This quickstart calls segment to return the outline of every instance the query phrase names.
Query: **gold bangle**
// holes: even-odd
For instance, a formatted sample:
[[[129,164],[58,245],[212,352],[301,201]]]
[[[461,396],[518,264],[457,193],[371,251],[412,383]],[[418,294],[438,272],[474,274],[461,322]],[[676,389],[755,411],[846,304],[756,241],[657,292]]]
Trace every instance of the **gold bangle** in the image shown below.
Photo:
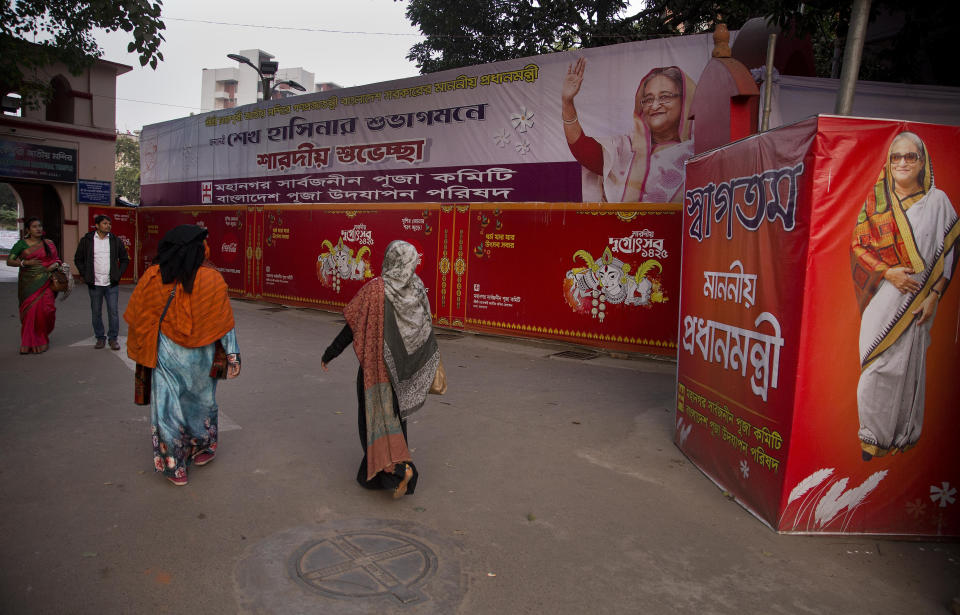
[[[942,299],[942,292],[936,289],[931,289],[931,292],[936,294],[938,297],[938,301],[941,297]]]
[[[561,118],[564,124],[572,124],[577,122],[578,118],[575,114],[574,118],[573,118],[569,120],[565,119],[561,116]]]

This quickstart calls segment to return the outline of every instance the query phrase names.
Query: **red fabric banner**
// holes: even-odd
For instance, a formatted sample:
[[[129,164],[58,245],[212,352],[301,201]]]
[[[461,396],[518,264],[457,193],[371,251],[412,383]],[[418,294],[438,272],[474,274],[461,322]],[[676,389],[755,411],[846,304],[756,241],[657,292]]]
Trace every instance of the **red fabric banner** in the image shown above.
[[[950,172],[960,160],[956,147],[960,129],[902,122],[821,117],[753,137],[689,161],[683,232],[684,261],[678,357],[677,444],[704,472],[762,520],[782,532],[957,535],[960,524],[956,495],[960,466],[951,441],[960,427],[960,418],[953,412],[960,390],[956,372],[960,349],[956,334],[960,313],[957,289],[944,286],[956,255],[956,212],[960,197],[960,178]],[[902,172],[904,152],[919,149],[914,173],[928,160],[935,172],[935,188],[905,200],[882,226],[891,237],[924,254],[912,272],[918,291],[880,286],[874,303],[860,315],[851,265],[865,201],[876,194],[878,177],[893,153]],[[930,296],[936,310],[928,338],[912,313]],[[866,348],[880,344],[874,369],[862,364]],[[936,267],[941,253],[947,253],[947,266]],[[942,300],[928,289],[941,287]]]
[[[438,325],[519,336],[564,340],[584,345],[669,356],[675,355],[676,307],[679,294],[679,205],[624,205],[613,211],[603,204],[535,204],[503,205],[378,205],[375,209],[347,210],[335,205],[270,206],[240,211],[224,208],[141,208],[139,272],[148,266],[163,234],[177,224],[194,223],[208,227],[211,258],[224,275],[233,293],[289,304],[340,310],[364,282],[378,275],[387,243],[398,238],[414,244],[423,258],[418,272],[427,286],[434,317]]]
[[[137,230],[137,209],[122,207],[110,207],[88,206],[88,227],[86,232],[95,230],[94,218],[99,215],[108,215],[111,219],[111,232],[123,241],[126,247],[131,263],[121,277],[121,283],[132,283],[135,279],[135,268],[134,263],[135,259]]]

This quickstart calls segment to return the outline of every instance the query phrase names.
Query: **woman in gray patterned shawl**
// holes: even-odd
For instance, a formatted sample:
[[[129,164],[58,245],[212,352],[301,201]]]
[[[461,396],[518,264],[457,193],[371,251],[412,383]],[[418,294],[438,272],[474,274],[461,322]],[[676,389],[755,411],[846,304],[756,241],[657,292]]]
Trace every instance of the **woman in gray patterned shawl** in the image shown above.
[[[439,363],[439,352],[433,332],[429,304],[423,283],[415,272],[419,257],[414,246],[404,241],[393,241],[386,247],[381,276],[368,281],[343,310],[347,323],[322,356],[322,367],[326,372],[328,364],[352,342],[360,364],[357,380],[358,412],[358,430],[365,453],[356,478],[362,486],[372,489],[391,489],[395,498],[414,492],[419,477],[407,446],[406,418],[423,405]]]

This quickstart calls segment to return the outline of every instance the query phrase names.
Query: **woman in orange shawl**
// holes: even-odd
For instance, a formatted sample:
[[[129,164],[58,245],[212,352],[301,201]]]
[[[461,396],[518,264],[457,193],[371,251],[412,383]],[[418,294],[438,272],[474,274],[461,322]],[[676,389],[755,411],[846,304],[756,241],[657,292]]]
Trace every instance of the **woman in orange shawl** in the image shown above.
[[[860,424],[859,437],[863,460],[868,461],[874,457],[906,450],[916,444],[922,432],[924,410],[926,353],[931,341],[930,331],[939,301],[946,289],[957,261],[957,248],[960,230],[957,213],[945,193],[934,187],[932,164],[923,141],[913,132],[901,132],[893,141],[889,149],[883,171],[860,211],[851,244],[852,274],[861,314],[859,343],[861,370],[857,393]]]
[[[240,373],[240,356],[226,284],[221,275],[207,260],[209,249],[205,240],[208,231],[193,225],[181,225],[168,232],[161,242],[153,265],[146,270],[133,292],[124,316],[128,326],[127,355],[139,364],[152,368],[151,422],[155,469],[177,486],[187,485],[187,465],[202,466],[213,460],[218,442],[218,407],[215,399],[217,380],[210,376],[216,342],[220,342],[227,354],[229,379]]]
[[[633,115],[633,134],[612,137],[593,137],[586,135],[581,127],[574,102],[583,82],[586,62],[582,57],[568,67],[561,89],[561,111],[564,133],[571,152],[583,168],[583,200],[610,202],[680,202],[682,198],[684,163],[693,153],[691,110],[696,83],[676,66],[655,68],[643,77],[636,92]]]

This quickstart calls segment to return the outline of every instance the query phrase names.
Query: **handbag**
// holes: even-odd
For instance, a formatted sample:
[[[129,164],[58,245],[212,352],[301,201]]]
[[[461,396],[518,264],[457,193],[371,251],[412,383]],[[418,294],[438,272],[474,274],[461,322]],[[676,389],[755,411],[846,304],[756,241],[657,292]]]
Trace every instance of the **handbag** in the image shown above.
[[[134,401],[136,405],[150,405],[152,390],[152,368],[137,363],[135,367],[135,386]]]
[[[69,289],[69,282],[66,273],[59,268],[51,271],[51,287],[54,292],[58,293],[66,291]]]
[[[444,367],[443,366],[442,361],[438,360],[437,369],[432,383],[429,389],[428,393],[433,394],[442,395],[446,393],[447,389],[447,381]]]
[[[216,340],[213,361],[209,374],[211,378],[222,379],[227,379],[228,367],[227,355],[223,346],[220,340]]]
[[[134,403],[137,405],[150,405],[152,393],[152,376],[153,368],[137,363],[135,367],[135,380]],[[175,289],[170,291],[168,300],[165,306],[158,323],[158,336],[160,326],[174,297]]]

